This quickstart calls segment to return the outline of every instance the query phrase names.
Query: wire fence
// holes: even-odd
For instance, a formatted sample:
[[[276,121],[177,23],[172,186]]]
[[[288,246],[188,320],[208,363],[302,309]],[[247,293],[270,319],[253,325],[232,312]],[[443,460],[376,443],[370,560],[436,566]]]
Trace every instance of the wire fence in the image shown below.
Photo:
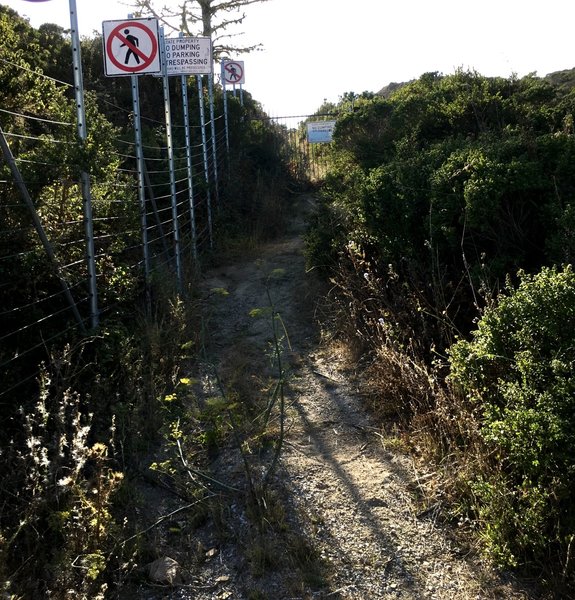
[[[8,68],[14,81],[24,74],[36,81],[39,96],[31,103],[0,106],[0,140],[2,147],[0,166],[0,391],[0,404],[13,403],[19,394],[32,391],[42,363],[52,361],[54,349],[74,342],[91,330],[95,305],[100,319],[115,315],[136,298],[149,298],[150,274],[169,272],[181,292],[189,282],[188,275],[197,272],[198,257],[213,246],[214,215],[220,210],[220,195],[230,174],[228,117],[210,102],[212,89],[200,77],[189,78],[179,94],[176,80],[172,84],[172,100],[166,100],[166,113],[175,105],[175,118],[158,119],[158,107],[147,102],[136,112],[145,134],[143,140],[136,137],[135,108],[125,108],[103,91],[92,93],[89,143],[79,143],[71,84],[43,75],[40,71],[0,58],[0,67]],[[329,146],[310,143],[306,133],[306,120],[325,120],[333,115],[259,117],[275,144],[274,155],[288,165],[293,179],[304,182],[321,180],[325,172]],[[87,228],[82,171],[90,172],[91,222]],[[126,125],[120,128],[94,116],[100,106]],[[161,81],[156,79],[156,98],[161,98]]]
[[[146,254],[154,270],[166,270],[176,274],[178,259],[193,270],[197,255],[212,245],[212,211],[218,211],[219,178],[226,172],[227,155],[223,115],[190,125],[190,150],[183,140],[184,125],[173,123],[173,174],[169,170],[167,131],[163,124],[144,113],[140,116],[149,134],[143,144],[145,199],[143,207],[138,202],[138,166],[136,158],[136,142],[125,132],[104,125],[90,148],[81,148],[77,140],[75,118],[62,118],[62,111],[47,102],[36,102],[42,109],[32,111],[27,107],[3,106],[0,110],[0,122],[4,161],[0,163],[0,342],[0,404],[12,402],[37,379],[41,363],[51,361],[51,348],[69,343],[90,328],[90,294],[82,187],[78,174],[88,159],[92,197],[94,258],[99,311],[102,318],[112,314],[126,302],[144,292]],[[69,91],[69,84],[46,77],[64,99]],[[127,124],[134,118],[132,112],[114,104],[115,111],[122,111]],[[11,63],[15,76],[27,67]],[[196,94],[195,100],[204,106],[205,98]],[[45,77],[40,73],[34,72],[36,79]]]
[[[281,134],[275,138],[281,146],[276,149],[289,166],[292,177],[297,181],[304,182],[317,182],[323,180],[327,171],[328,164],[331,148],[329,144],[310,142],[307,127],[309,123],[324,122],[331,120],[338,114],[328,113],[317,113],[313,115],[274,116],[265,117],[264,121],[273,125]]]

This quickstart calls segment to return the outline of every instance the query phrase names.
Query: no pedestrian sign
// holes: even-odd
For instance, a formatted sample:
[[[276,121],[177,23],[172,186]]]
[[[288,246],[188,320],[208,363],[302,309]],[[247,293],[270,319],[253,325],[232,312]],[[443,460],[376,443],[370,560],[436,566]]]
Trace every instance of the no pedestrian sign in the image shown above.
[[[105,72],[106,76],[122,76],[146,74],[156,74],[161,72],[161,62],[159,48],[159,28],[157,19],[136,19],[124,21],[103,21],[103,37]]]
[[[181,38],[169,38],[165,40],[165,66],[167,76],[178,75],[210,74],[212,71],[212,54],[211,39],[208,37],[183,37]]]
[[[225,84],[245,84],[245,78],[244,61],[222,61],[222,77]]]

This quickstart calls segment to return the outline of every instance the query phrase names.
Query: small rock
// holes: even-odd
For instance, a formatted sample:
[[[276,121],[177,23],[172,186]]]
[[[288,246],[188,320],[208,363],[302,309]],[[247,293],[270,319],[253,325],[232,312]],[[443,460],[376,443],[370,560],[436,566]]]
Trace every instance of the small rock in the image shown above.
[[[216,580],[216,583],[226,583],[230,581],[231,577],[227,575],[221,575],[223,576],[219,576]]]
[[[181,567],[177,561],[169,557],[165,556],[153,562],[148,565],[148,572],[150,580],[156,583],[172,585],[181,582]]]
[[[206,552],[206,556],[207,558],[211,558],[215,557],[218,553],[218,549],[216,548],[212,548]]]

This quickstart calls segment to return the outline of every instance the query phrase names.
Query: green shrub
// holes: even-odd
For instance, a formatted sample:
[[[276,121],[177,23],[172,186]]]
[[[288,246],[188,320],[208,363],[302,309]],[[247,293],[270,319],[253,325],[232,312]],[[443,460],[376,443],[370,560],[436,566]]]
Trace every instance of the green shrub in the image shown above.
[[[490,552],[503,564],[520,564],[529,561],[557,561],[564,576],[574,568],[569,563],[569,548],[575,532],[575,437],[575,276],[570,266],[562,269],[546,268],[534,276],[520,273],[519,284],[515,288],[508,284],[508,293],[501,296],[496,304],[486,310],[471,341],[460,340],[451,349],[451,380],[478,406],[482,415],[481,432],[492,460],[472,483]]]

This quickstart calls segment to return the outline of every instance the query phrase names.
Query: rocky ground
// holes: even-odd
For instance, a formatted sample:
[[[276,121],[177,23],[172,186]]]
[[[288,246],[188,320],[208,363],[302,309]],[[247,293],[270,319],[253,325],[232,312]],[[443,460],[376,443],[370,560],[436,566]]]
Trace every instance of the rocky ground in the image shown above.
[[[317,296],[312,273],[305,273],[302,236],[305,213],[312,203],[308,197],[295,200],[293,227],[284,239],[267,244],[255,254],[205,273],[202,293],[210,299],[210,317],[206,324],[206,357],[198,375],[204,395],[215,394],[214,364],[224,385],[240,389],[241,395],[260,392],[271,373],[269,355],[274,351],[269,319],[255,317],[253,310],[268,307],[270,297],[290,340],[284,356],[289,373],[286,400],[285,442],[277,469],[261,501],[261,511],[255,515],[244,493],[211,489],[218,498],[202,524],[191,526],[186,517],[186,501],[155,491],[149,519],[152,524],[173,511],[175,516],[153,529],[159,566],[169,573],[151,582],[149,575],[125,591],[124,598],[170,599],[296,599],[319,598],[350,599],[454,599],[535,598],[515,581],[494,572],[473,553],[461,547],[451,532],[439,523],[437,506],[422,506],[415,493],[428,475],[415,467],[411,459],[399,452],[366,412],[355,384],[346,373],[336,348],[321,341],[313,317]],[[245,466],[233,440],[213,455],[210,470],[215,478],[238,490],[246,490]],[[273,459],[273,447],[255,457],[249,456],[254,479],[258,481]],[[275,421],[274,435],[278,436],[279,424]]]

